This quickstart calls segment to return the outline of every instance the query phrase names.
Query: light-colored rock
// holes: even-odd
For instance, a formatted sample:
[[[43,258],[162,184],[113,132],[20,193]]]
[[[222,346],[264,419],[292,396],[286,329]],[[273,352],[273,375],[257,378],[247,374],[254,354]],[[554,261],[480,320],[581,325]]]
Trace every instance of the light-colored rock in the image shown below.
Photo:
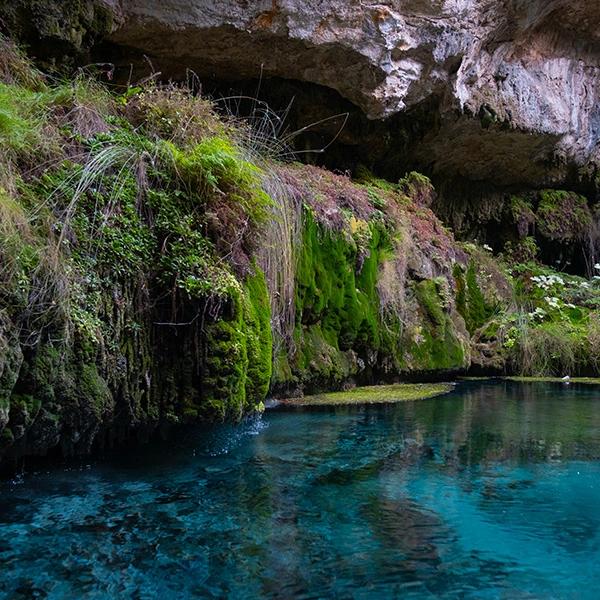
[[[438,129],[420,148],[435,170],[459,173],[467,168],[471,179],[507,178],[525,184],[561,178],[561,170],[548,169],[549,163],[583,165],[599,157],[600,107],[600,11],[595,3],[582,0],[359,0],[160,0],[106,0],[117,16],[112,42],[147,55],[155,67],[174,77],[184,77],[188,66],[202,76],[237,79],[264,76],[275,76],[311,82],[332,88],[361,108],[372,120],[387,117],[415,106],[432,96],[438,97],[442,118]],[[472,160],[459,149],[468,145]]]

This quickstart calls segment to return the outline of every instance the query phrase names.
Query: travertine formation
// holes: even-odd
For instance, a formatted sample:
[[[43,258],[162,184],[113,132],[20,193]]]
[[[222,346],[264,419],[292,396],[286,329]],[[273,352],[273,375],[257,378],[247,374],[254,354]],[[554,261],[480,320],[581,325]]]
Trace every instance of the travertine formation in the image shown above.
[[[159,3],[142,0],[106,0],[115,16],[111,42],[146,55],[169,76],[183,77],[188,67],[202,76],[237,79],[258,77],[259,73],[315,83],[332,88],[361,108],[372,119],[381,119],[414,107],[434,96],[441,117],[419,146],[420,157],[436,171],[467,176],[471,179],[524,184],[552,183],[563,178],[566,163],[582,166],[595,161],[599,154],[600,12],[594,2],[558,0],[389,0],[377,3],[367,0],[211,0],[163,0]]]

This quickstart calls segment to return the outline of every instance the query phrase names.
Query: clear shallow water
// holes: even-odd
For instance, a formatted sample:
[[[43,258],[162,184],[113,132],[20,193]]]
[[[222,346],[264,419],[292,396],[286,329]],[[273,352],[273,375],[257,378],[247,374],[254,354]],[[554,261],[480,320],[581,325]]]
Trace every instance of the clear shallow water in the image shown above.
[[[446,397],[397,405],[303,409],[277,408],[240,426],[191,433],[178,442],[122,453],[120,457],[70,470],[59,469],[0,484],[0,598],[236,598],[598,598],[600,585],[600,390],[596,387],[501,383],[467,383]]]

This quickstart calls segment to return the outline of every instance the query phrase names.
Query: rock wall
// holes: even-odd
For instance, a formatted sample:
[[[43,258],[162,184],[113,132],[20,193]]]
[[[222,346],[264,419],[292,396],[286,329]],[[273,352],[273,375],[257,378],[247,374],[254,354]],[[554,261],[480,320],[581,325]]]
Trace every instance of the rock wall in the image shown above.
[[[465,267],[469,257],[429,208],[435,193],[427,178],[413,173],[396,185],[366,177],[362,184],[317,167],[281,163],[264,156],[243,136],[249,132],[221,119],[209,101],[178,86],[149,85],[117,96],[86,77],[52,84],[22,57],[13,43],[0,36],[0,144],[0,340],[0,466],[29,455],[89,453],[93,447],[131,439],[143,439],[181,424],[239,418],[260,408],[270,389],[290,393],[414,375],[441,377],[466,370],[470,364],[470,338],[462,314],[469,301],[455,298],[455,278]]]
[[[211,103],[186,88],[149,81],[116,96],[85,77],[53,85],[0,36],[0,263],[0,455],[16,458],[60,448],[64,454],[85,453],[98,443],[149,435],[166,427],[216,418],[237,418],[260,407],[269,389],[288,393],[410,376],[445,377],[475,366],[486,372],[525,372],[530,374],[597,373],[600,367],[599,280],[558,275],[535,259],[555,263],[551,250],[558,246],[565,265],[585,243],[587,276],[595,275],[600,214],[578,193],[550,189],[515,195],[473,210],[478,219],[485,208],[510,230],[492,249],[459,243],[432,211],[436,198],[428,178],[413,173],[393,184],[363,170],[358,181],[317,167],[284,164],[261,152],[260,139],[218,117]],[[261,2],[53,2],[0,2],[1,26],[49,51],[43,60],[82,61],[87,51],[120,59],[122,67],[159,68],[162,78],[186,79],[188,67],[205,77],[255,79],[262,63],[265,75],[332,89],[378,124],[362,138],[360,126],[350,131],[370,151],[402,150],[434,173],[481,182],[485,194],[489,185],[529,187],[564,178],[567,167],[593,169],[597,151],[596,113],[596,12],[564,3],[472,2]]]
[[[319,84],[336,90],[375,120],[412,109],[435,96],[438,103],[439,121],[415,147],[421,162],[434,173],[457,174],[476,180],[487,180],[503,184],[535,185],[553,183],[564,177],[566,164],[582,165],[595,164],[598,158],[600,57],[600,12],[589,2],[502,0],[389,0],[385,2],[322,0],[265,0],[257,2],[222,0],[216,2],[169,0],[154,4],[145,0],[107,0],[116,21],[109,41],[127,49],[123,54],[124,64],[143,53],[163,75],[184,78],[187,67],[202,75],[233,79],[252,78],[276,76]]]

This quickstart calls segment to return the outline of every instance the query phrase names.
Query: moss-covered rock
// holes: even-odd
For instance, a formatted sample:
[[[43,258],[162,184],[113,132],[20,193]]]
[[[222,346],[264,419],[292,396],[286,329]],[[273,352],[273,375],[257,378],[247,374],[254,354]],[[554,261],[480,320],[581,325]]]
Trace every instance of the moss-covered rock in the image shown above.
[[[592,224],[591,213],[586,198],[573,192],[554,190],[544,190],[539,193],[539,203],[536,213],[536,224],[541,234],[549,240],[568,242],[582,239],[589,230]]]
[[[11,396],[19,375],[23,359],[23,355],[15,326],[4,312],[0,310],[0,431],[2,431],[9,421],[10,403]]]
[[[491,306],[487,303],[478,281],[475,262],[471,259],[465,272],[461,266],[457,263],[454,267],[453,272],[456,285],[456,296],[457,308],[459,312],[463,317],[468,331],[472,334],[489,320],[494,311],[494,306]]]
[[[202,405],[194,408],[187,407],[188,416],[230,417],[239,418],[246,412],[259,409],[267,394],[271,382],[273,345],[270,318],[270,308],[268,292],[264,275],[257,267],[255,273],[249,276],[241,287],[233,289],[213,321],[206,325],[206,352],[202,382]]]
[[[449,286],[445,279],[440,278],[418,282],[415,286],[415,294],[420,311],[423,317],[413,331],[409,354],[410,358],[410,367],[416,371],[458,371],[468,368],[470,360],[468,337],[461,327],[461,323],[453,319],[453,314]]]
[[[207,102],[174,85],[134,89],[117,98],[90,80],[50,85],[27,63],[12,49],[0,76],[0,211],[0,455],[16,457],[60,448],[64,454],[88,452],[94,443],[110,443],[132,436],[140,438],[177,424],[231,418],[261,409],[269,390],[315,391],[423,373],[444,376],[468,369],[472,362],[485,368],[554,372],[570,367],[599,369],[600,330],[593,325],[600,303],[593,282],[565,281],[528,264],[513,267],[513,278],[491,252],[470,244],[459,244],[429,208],[435,193],[428,179],[414,172],[394,185],[365,175],[361,184],[318,167],[251,159],[257,149],[245,147],[233,124],[222,122]],[[535,217],[549,220],[556,203],[541,201]],[[585,225],[585,218],[577,218],[569,231]],[[94,15],[85,11],[78,22],[86,24]],[[570,198],[574,214],[581,204]],[[540,353],[547,362],[532,360]]]
[[[302,243],[298,257],[296,293],[297,333],[297,364],[304,377],[308,376],[308,371],[326,370],[325,379],[341,380],[350,374],[347,369],[349,357],[341,355],[351,350],[363,357],[367,350],[377,351],[381,346],[380,313],[376,286],[381,253],[389,246],[385,231],[378,225],[355,221],[346,234],[337,233],[317,224],[311,212],[305,211]],[[358,242],[355,238],[360,236],[362,240]]]
[[[70,66],[69,59],[80,56],[88,50],[98,40],[110,33],[113,25],[113,12],[102,0],[0,0],[0,26],[6,34],[29,46],[33,55],[46,66],[65,68]]]

